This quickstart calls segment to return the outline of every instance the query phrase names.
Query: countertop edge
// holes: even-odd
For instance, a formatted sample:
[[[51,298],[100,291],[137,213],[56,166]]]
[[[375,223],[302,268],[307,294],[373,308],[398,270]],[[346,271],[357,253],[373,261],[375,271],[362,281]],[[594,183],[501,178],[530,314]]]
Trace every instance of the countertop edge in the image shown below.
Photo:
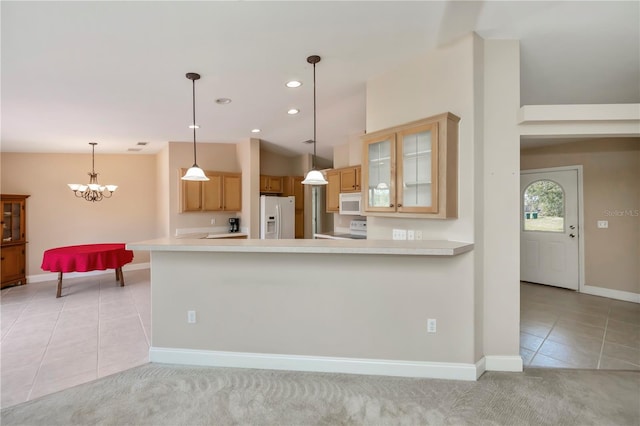
[[[271,240],[207,239],[180,239],[164,238],[139,242],[127,243],[127,249],[157,251],[196,252],[270,253],[309,254],[361,254],[386,255],[439,256],[456,256],[473,250],[475,244],[471,243],[445,240],[399,241],[385,240],[317,240],[313,239],[299,240]]]

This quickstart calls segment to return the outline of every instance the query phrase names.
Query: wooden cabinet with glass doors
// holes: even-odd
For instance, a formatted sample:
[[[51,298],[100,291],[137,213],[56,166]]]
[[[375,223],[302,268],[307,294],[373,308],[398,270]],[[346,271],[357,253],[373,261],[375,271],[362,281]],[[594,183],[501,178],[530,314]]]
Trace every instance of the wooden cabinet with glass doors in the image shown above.
[[[29,195],[17,195],[1,194],[1,200],[2,218],[1,222],[2,228],[2,240],[0,250],[0,254],[1,262],[0,266],[1,282],[1,288],[13,285],[22,284],[26,284],[26,199]]]
[[[363,137],[363,200],[365,214],[375,216],[427,217],[432,218],[457,218],[457,177],[458,117],[448,112],[436,116],[368,134]]]

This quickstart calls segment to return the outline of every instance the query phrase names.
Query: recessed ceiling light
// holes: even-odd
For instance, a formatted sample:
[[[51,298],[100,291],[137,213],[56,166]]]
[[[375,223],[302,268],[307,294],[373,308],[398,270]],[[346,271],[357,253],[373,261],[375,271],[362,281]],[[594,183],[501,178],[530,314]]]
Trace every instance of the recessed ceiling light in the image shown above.
[[[145,146],[150,142],[137,142],[137,145],[140,146]]]
[[[231,99],[227,98],[217,98],[215,102],[222,105],[228,104],[232,102]]]
[[[196,124],[192,124],[188,126],[188,128],[193,129],[199,129],[200,127],[200,126]]]
[[[293,80],[286,83],[286,86],[290,88],[296,88],[301,86],[303,84],[299,81]]]
[[[252,129],[251,132],[254,133],[258,133],[262,130],[261,129],[255,128],[256,129]]]
[[[133,152],[137,152],[143,150],[140,148],[128,148],[128,151]]]
[[[290,115],[294,115],[299,113],[299,110],[294,108],[290,109],[286,112]]]

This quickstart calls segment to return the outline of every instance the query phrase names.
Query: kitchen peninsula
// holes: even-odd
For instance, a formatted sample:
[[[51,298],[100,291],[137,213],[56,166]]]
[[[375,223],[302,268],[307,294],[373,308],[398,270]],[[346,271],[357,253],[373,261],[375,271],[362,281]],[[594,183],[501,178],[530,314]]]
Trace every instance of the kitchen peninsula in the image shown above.
[[[475,380],[484,370],[483,362],[475,359],[473,270],[464,267],[463,257],[473,256],[473,244],[449,241],[331,240],[227,240],[166,238],[128,244],[127,249],[151,251],[152,333],[150,355],[151,362],[238,367],[337,372]],[[427,332],[427,319],[437,319],[437,332]]]

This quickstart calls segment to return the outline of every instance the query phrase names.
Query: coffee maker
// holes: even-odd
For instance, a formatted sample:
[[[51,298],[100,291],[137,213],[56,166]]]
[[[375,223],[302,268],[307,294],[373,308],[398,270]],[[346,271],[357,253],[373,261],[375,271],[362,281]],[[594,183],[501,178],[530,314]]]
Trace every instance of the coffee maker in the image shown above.
[[[239,232],[240,228],[240,219],[238,218],[229,218],[229,232],[233,233],[235,232]]]

